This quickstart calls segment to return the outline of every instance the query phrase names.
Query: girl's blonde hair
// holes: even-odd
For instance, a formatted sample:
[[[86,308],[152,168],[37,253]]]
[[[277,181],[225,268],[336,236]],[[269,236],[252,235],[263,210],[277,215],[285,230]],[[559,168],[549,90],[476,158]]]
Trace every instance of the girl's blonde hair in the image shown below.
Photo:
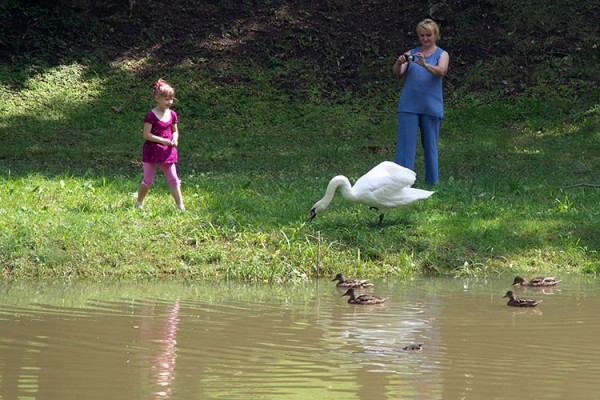
[[[172,97],[175,95],[175,91],[171,85],[167,82],[161,78],[159,78],[159,80],[154,84],[153,89],[151,93],[154,96],[168,97]]]
[[[438,25],[434,20],[427,18],[418,23],[416,29],[418,35],[420,30],[426,30],[432,32],[432,34],[436,36],[436,38],[439,37],[440,30]]]

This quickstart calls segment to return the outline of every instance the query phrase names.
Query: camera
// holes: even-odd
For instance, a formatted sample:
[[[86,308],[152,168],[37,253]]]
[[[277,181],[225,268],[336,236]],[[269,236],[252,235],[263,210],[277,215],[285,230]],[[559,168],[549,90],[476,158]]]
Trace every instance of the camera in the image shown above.
[[[407,55],[406,58],[408,61],[412,61],[413,62],[417,60],[419,60],[417,59],[419,58],[414,55]]]

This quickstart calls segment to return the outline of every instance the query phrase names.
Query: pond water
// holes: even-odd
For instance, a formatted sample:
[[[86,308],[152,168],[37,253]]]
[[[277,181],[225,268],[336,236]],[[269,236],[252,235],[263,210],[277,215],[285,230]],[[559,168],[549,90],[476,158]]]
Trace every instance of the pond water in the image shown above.
[[[0,284],[0,399],[77,399],[339,399],[592,399],[600,393],[600,281],[567,276],[555,289],[514,288],[517,296],[544,300],[535,310],[508,307],[503,296],[510,288],[511,279],[484,280],[422,279],[394,282],[378,280],[368,293],[389,297],[385,305],[352,306],[329,279],[290,287],[235,284],[161,283],[18,283]],[[404,345],[423,344],[422,351],[402,351]]]

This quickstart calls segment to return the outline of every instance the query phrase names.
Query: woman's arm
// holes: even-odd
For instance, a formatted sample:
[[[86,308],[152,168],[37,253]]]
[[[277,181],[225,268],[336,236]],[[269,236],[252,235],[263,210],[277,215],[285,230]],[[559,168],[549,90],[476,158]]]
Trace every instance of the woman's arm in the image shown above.
[[[430,73],[436,76],[441,77],[445,76],[448,71],[449,65],[449,54],[445,51],[443,51],[438,62],[437,66],[430,65],[425,63],[422,53],[417,53],[418,59],[416,63],[426,69]]]
[[[392,73],[394,77],[399,77],[405,73],[408,66],[406,56],[410,53],[406,53],[401,55],[400,55],[394,64],[392,68]]]

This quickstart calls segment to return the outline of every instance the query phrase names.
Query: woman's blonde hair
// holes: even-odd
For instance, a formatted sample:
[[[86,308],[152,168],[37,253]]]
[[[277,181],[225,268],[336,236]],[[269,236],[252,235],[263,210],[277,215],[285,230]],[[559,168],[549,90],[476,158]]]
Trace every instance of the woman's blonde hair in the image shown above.
[[[154,84],[153,89],[151,93],[153,96],[172,97],[175,95],[175,91],[171,85],[167,82],[161,78],[159,78],[159,80]]]
[[[432,34],[436,36],[436,38],[439,37],[440,31],[438,24],[433,20],[428,18],[427,18],[418,23],[416,29],[418,35],[420,30],[426,30],[432,32]]]

